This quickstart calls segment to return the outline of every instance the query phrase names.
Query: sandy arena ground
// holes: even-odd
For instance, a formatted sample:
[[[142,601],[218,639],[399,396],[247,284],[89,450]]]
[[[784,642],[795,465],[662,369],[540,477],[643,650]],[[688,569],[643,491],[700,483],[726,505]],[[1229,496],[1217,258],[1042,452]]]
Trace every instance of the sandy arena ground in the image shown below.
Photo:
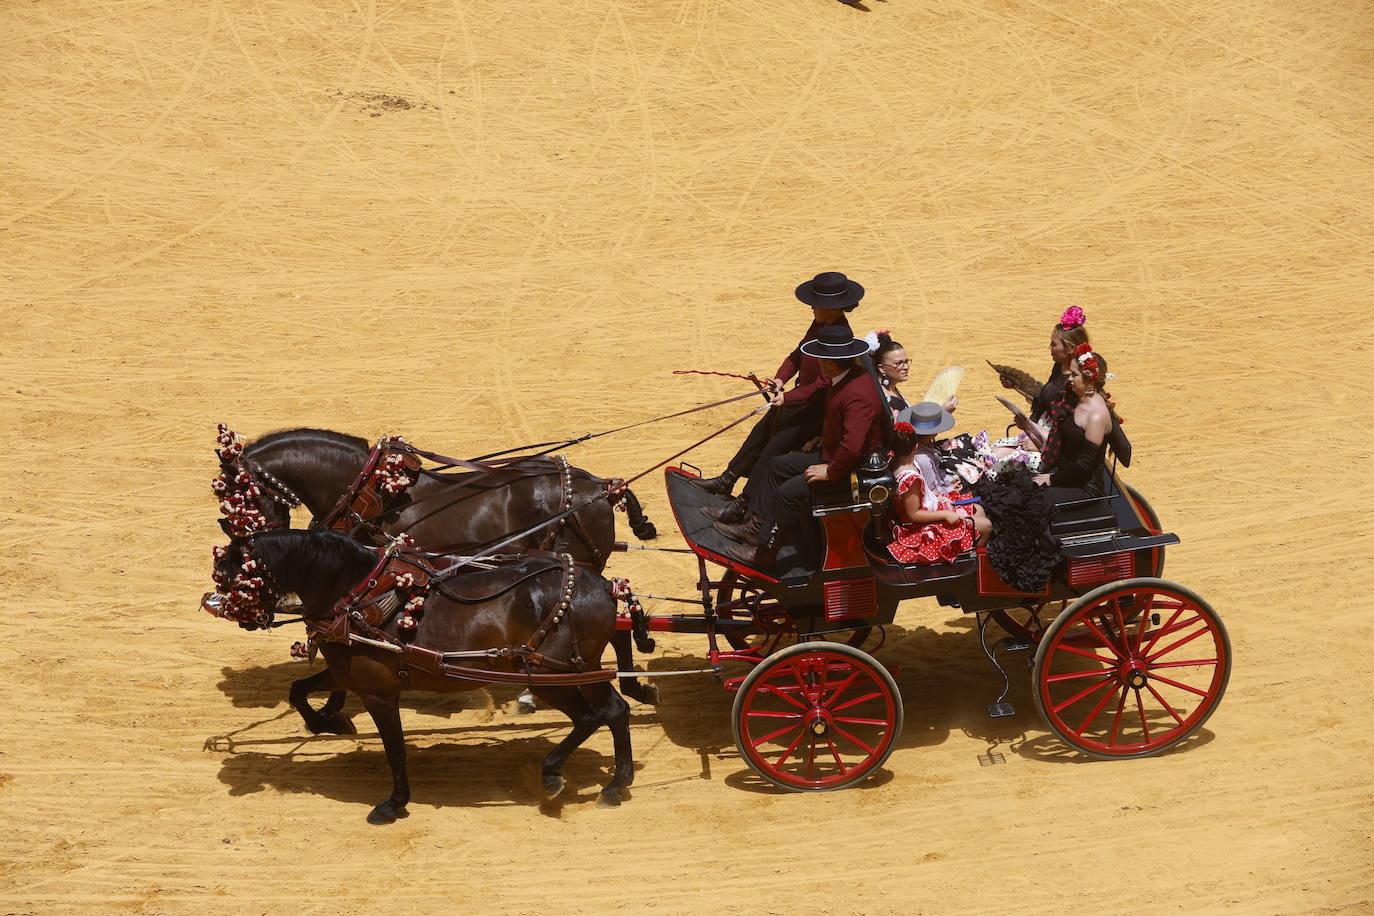
[[[824,0],[514,3],[10,0],[0,11],[3,87],[0,301],[4,301],[0,640],[0,912],[929,912],[1370,912],[1374,855],[1369,601],[1374,495],[1368,445],[1374,275],[1374,3],[1225,0],[1215,3],[866,0],[867,11]],[[966,621],[928,601],[904,605],[880,657],[901,669],[907,727],[885,773],[861,788],[827,795],[774,794],[753,778],[731,745],[728,696],[708,677],[662,681],[664,704],[632,714],[639,775],[631,802],[611,812],[592,804],[611,754],[604,731],[571,759],[563,804],[540,806],[536,763],[564,730],[557,714],[508,715],[509,690],[408,700],[412,817],[382,829],[363,820],[389,786],[375,729],[355,702],[360,738],[308,737],[283,696],[308,667],[286,655],[299,630],[248,634],[196,610],[219,535],[210,491],[216,421],[249,435],[312,424],[464,454],[607,427],[739,393],[738,381],[671,374],[673,368],[771,371],[807,321],[791,287],[821,269],[843,269],[869,287],[855,328],[889,327],[913,352],[916,379],[962,363],[965,427],[1004,424],[987,358],[1044,372],[1047,331],[1066,304],[1084,305],[1137,451],[1129,477],[1181,537],[1166,574],[1206,595],[1229,625],[1236,660],[1227,697],[1204,730],[1177,754],[1110,764],[1066,755],[1035,714],[1025,678],[1016,679],[1014,720],[984,717],[999,684]],[[631,475],[739,415],[730,407],[592,443],[569,456],[596,473]],[[613,565],[645,591],[686,595],[695,575],[687,557],[636,553]],[[666,546],[680,546],[659,484],[638,485]],[[646,664],[679,667],[701,656],[702,640],[682,636]],[[691,457],[714,471],[736,441],[722,437]]]

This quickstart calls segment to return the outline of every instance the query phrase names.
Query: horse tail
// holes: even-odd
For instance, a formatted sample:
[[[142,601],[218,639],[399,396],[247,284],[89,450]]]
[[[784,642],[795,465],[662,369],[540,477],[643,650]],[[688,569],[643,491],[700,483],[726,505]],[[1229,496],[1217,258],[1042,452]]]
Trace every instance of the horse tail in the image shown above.
[[[651,540],[657,537],[656,527],[647,517],[638,498],[627,486],[621,491],[623,501],[632,530],[637,537],[642,540]]]

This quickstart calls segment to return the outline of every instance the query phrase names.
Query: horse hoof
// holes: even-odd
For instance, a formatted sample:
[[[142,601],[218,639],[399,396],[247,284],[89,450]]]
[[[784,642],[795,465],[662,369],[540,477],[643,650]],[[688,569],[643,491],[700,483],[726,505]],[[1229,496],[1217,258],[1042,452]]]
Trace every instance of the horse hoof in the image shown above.
[[[602,809],[617,808],[621,806],[621,795],[619,789],[604,789],[598,796],[596,805],[598,809]]]
[[[517,700],[514,706],[514,713],[517,715],[530,715],[537,711],[536,703]]]
[[[652,523],[645,523],[644,525],[633,529],[637,537],[642,540],[652,540],[657,538],[657,531],[656,526]]]
[[[395,805],[389,801],[378,805],[370,812],[367,818],[368,823],[375,825],[384,825],[392,823],[398,819],[408,817],[408,812],[404,805]]]
[[[348,716],[339,715],[326,718],[320,722],[318,729],[312,729],[316,734],[325,733],[341,735],[356,735],[358,731]]]
[[[660,693],[656,685],[650,683],[642,685],[640,701],[645,704],[655,706],[659,705],[660,699]]]
[[[545,776],[543,783],[543,788],[547,799],[554,799],[563,791],[566,786],[566,780],[561,776]]]

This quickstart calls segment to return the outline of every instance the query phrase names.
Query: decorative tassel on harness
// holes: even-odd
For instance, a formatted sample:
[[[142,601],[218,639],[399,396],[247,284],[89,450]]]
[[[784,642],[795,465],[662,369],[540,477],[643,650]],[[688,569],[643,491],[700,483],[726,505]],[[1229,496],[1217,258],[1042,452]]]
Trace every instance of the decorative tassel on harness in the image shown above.
[[[649,637],[643,608],[638,598],[634,594],[628,578],[615,577],[610,580],[610,594],[614,600],[623,601],[626,606],[625,613],[631,618],[631,632],[637,648],[644,653],[654,652],[656,641]]]

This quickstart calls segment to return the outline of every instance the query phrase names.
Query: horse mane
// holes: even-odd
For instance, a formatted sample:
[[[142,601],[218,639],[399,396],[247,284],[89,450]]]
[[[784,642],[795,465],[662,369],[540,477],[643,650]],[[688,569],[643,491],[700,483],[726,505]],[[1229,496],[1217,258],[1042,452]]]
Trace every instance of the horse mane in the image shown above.
[[[276,529],[258,533],[252,536],[252,550],[275,576],[289,567],[292,580],[326,582],[335,581],[349,571],[361,567],[355,578],[360,577],[376,562],[376,555],[372,549],[339,532],[296,529]]]
[[[268,433],[245,446],[244,454],[251,454],[287,439],[310,441],[346,448],[353,451],[367,452],[370,447],[369,442],[363,438],[321,428],[291,428]]]

